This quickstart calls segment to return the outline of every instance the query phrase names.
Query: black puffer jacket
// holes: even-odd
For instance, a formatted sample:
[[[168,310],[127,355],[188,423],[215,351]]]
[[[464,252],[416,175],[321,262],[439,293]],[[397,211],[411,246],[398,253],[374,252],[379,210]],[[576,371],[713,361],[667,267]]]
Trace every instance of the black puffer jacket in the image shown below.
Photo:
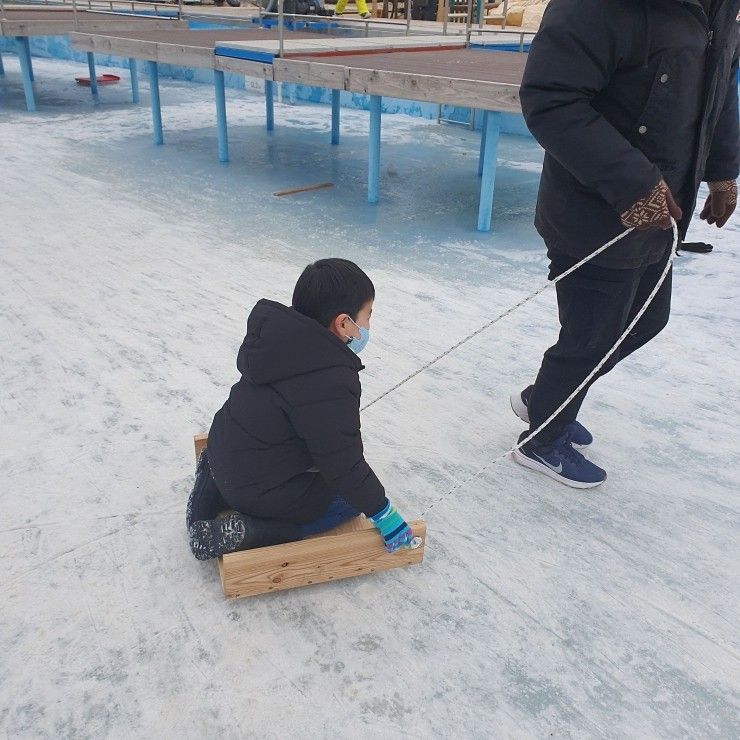
[[[324,512],[332,495],[339,495],[365,514],[376,514],[385,503],[385,490],[363,457],[359,409],[361,389],[358,374],[363,367],[357,356],[338,338],[315,321],[279,303],[261,299],[248,318],[247,333],[238,355],[237,367],[243,377],[232,387],[228,400],[216,414],[209,433],[208,448],[212,474],[225,499],[245,513],[268,518],[288,517],[294,521],[312,521]],[[328,485],[308,488],[313,477],[304,473],[316,467]]]
[[[551,253],[581,258],[623,231],[619,216],[664,178],[683,210],[682,233],[689,226],[699,182],[735,179],[739,170],[737,81],[738,18],[739,0],[551,0],[529,54],[520,95],[527,126],[546,150],[535,222]],[[629,268],[657,260],[666,248],[666,234],[636,231],[593,261],[606,267]]]

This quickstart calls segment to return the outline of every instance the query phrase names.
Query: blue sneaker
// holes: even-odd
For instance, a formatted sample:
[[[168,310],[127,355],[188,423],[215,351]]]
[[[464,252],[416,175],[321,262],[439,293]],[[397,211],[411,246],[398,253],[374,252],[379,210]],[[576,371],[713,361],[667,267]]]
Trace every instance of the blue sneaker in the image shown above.
[[[577,421],[574,421],[564,427],[563,431],[567,436],[574,448],[580,449],[589,446],[593,441],[593,436],[584,426]],[[512,409],[517,416],[524,422],[529,424],[528,403],[533,387],[532,384],[519,393],[512,393],[510,397],[510,401]]]
[[[533,440],[527,443],[521,448],[514,451],[513,456],[518,463],[531,469],[536,470],[568,486],[580,489],[593,488],[603,483],[607,476],[606,472],[584,457],[581,453],[574,449],[565,432],[551,444],[547,445],[540,444]],[[523,432],[519,439],[524,439],[529,432]]]

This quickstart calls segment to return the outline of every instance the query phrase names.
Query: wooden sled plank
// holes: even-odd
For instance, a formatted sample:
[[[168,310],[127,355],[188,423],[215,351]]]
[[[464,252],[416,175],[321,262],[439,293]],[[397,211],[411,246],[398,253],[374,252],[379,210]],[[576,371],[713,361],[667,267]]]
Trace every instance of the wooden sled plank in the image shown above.
[[[410,523],[415,536],[421,538],[421,544],[415,549],[405,549],[389,554],[373,525],[362,517],[357,517],[349,528],[343,525],[327,533],[300,541],[228,554],[219,559],[219,569],[223,591],[226,597],[244,597],[348,578],[421,563],[423,559],[427,525],[421,520]]]
[[[387,553],[381,538],[370,521],[363,516],[358,516],[329,531],[299,541],[227,554],[217,561],[224,595],[229,598],[251,596],[373,573],[400,567],[419,564],[423,561],[427,525],[421,520],[409,522],[415,536],[422,542],[416,549],[405,549],[392,553]],[[196,461],[207,444],[208,434],[199,434],[194,437]]]
[[[201,452],[207,445],[208,438],[208,434],[206,433],[204,434],[199,434],[194,436],[194,442],[195,456],[196,462],[199,460]]]

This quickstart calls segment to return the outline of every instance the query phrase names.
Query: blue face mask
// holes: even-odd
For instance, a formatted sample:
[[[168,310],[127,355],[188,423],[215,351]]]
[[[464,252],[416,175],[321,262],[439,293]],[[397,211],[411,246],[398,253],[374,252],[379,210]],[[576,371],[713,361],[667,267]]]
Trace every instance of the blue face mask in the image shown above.
[[[360,326],[349,317],[352,322],[358,329],[360,333],[360,338],[350,338],[346,345],[356,354],[359,354],[368,344],[370,337],[370,332],[367,328]]]

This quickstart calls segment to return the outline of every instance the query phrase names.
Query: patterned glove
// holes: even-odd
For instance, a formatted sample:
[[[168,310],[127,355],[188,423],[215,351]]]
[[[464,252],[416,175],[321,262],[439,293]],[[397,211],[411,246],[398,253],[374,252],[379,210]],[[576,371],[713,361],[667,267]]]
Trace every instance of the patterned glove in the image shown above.
[[[638,230],[645,230],[657,227],[664,229],[672,228],[671,217],[677,221],[682,217],[682,211],[675,201],[667,184],[662,179],[651,191],[648,195],[638,201],[630,208],[619,216],[623,225],[627,227],[633,227]]]
[[[727,222],[737,206],[737,182],[734,180],[708,182],[710,193],[702,210],[700,216],[701,219],[705,220],[710,224],[716,224],[717,228],[722,228]]]
[[[385,506],[376,514],[369,517],[370,520],[380,533],[384,540],[386,549],[390,554],[403,547],[410,547],[414,538],[413,532],[407,523],[399,514],[387,499]]]

